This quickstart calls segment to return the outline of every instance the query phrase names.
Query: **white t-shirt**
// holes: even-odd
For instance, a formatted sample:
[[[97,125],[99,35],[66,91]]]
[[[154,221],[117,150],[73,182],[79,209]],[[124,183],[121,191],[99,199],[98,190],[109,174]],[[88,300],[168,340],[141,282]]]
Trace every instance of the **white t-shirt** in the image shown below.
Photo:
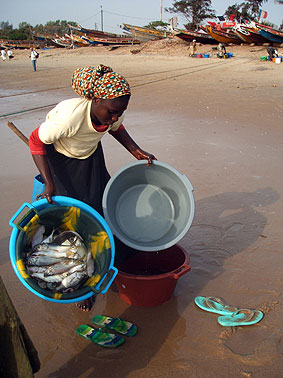
[[[31,51],[30,58],[31,56],[31,60],[36,60],[37,56],[37,55],[36,51]]]
[[[110,130],[115,131],[120,127],[124,118],[123,114],[113,125],[111,125],[103,132],[99,132],[95,130],[90,117],[90,110],[92,101],[84,98],[73,98],[61,102],[47,114],[45,122],[40,125],[38,133],[39,139],[45,144],[54,144],[55,149],[66,156],[78,159],[84,159],[93,154],[97,147],[98,143],[106,132]]]

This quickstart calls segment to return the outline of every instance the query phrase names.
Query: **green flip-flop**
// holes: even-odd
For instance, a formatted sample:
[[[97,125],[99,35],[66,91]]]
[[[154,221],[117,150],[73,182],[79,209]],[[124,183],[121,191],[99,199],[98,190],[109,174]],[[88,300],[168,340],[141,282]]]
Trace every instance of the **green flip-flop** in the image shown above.
[[[231,315],[222,316],[218,317],[218,323],[223,326],[237,326],[252,325],[257,323],[264,317],[263,313],[259,310],[243,309],[241,309]]]
[[[239,310],[237,309],[239,308],[229,305],[225,304],[225,303],[222,299],[215,297],[207,297],[197,296],[194,301],[197,306],[206,311],[216,313],[222,315],[231,315]]]
[[[106,316],[100,315],[95,315],[91,320],[92,323],[100,327],[104,327],[126,336],[135,336],[137,332],[137,326],[134,324],[130,322],[123,320],[119,318],[114,318]]]
[[[97,329],[90,327],[92,326],[84,325],[80,325],[80,326],[76,328],[75,332],[82,337],[85,338],[98,345],[107,348],[115,348],[119,346],[124,343],[125,339],[117,335],[113,334],[101,329]]]

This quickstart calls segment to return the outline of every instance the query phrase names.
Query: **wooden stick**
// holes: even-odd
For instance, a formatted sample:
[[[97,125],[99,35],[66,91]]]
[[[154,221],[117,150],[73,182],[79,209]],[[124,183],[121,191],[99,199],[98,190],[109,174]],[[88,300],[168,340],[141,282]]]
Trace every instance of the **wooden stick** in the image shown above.
[[[15,125],[11,122],[7,121],[7,124],[10,129],[21,139],[28,145],[29,145],[29,143],[28,139]]]

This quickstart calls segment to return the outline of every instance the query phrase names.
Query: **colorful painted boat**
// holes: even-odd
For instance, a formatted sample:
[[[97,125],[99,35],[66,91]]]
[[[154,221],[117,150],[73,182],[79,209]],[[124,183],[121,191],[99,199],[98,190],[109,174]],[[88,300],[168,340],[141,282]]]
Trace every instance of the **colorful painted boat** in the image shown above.
[[[211,35],[212,38],[221,43],[230,44],[228,43],[237,44],[241,44],[242,42],[242,40],[234,33],[230,31],[231,32],[226,32],[219,30],[215,30],[217,29],[210,27],[212,26],[207,26],[209,27],[206,27],[207,32]]]
[[[177,37],[187,42],[190,42],[195,39],[198,42],[204,44],[215,44],[216,42],[216,40],[212,38],[212,36],[206,33],[178,29],[174,29],[174,32]]]
[[[160,30],[150,29],[133,25],[128,25],[130,24],[123,23],[123,24],[119,26],[124,30],[131,33],[134,38],[137,39],[142,42],[145,42],[150,40],[161,39],[174,36],[174,33],[170,31],[164,30]]]
[[[85,36],[80,37],[91,45],[102,45],[106,46],[113,45],[130,45],[139,44],[140,42],[141,41],[131,38],[120,38],[116,37],[112,38],[110,37],[101,38],[103,37]]]
[[[233,31],[237,34],[239,38],[243,40],[243,42],[251,44],[252,43],[259,45],[269,42],[265,37],[264,37],[255,29],[250,28],[244,25],[239,24],[233,28]]]
[[[259,31],[260,35],[261,35],[267,39],[272,42],[281,43],[283,43],[283,32],[276,29],[275,29],[258,24],[257,23],[257,27]]]

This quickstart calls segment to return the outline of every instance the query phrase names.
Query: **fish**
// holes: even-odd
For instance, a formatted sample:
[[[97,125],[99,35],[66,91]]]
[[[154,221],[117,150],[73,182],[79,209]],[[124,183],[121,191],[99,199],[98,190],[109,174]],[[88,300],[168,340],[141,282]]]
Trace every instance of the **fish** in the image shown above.
[[[63,279],[67,277],[67,274],[65,273],[49,276],[45,276],[44,273],[32,273],[31,277],[37,278],[43,281],[48,282],[54,282],[52,283],[58,282],[56,283],[61,283]]]
[[[30,275],[32,275],[32,273],[45,273],[45,272],[48,268],[48,266],[29,266],[25,267],[27,268],[27,273]]]
[[[78,253],[76,248],[72,246],[66,246],[51,244],[41,243],[34,248],[32,255],[35,256],[47,256],[57,258],[64,258],[79,259],[80,257]]]
[[[67,276],[63,279],[61,283],[56,289],[58,291],[65,290],[63,289],[68,289],[74,287],[80,283],[83,279],[87,277],[87,274],[84,272],[75,272]]]
[[[45,228],[43,225],[39,227],[36,231],[34,235],[31,243],[32,249],[37,245],[41,243],[43,240],[44,239],[43,236],[45,232]]]
[[[46,230],[44,226],[40,226],[35,234],[31,244],[31,249],[27,252],[24,260],[27,272],[31,277],[35,279],[38,285],[43,288],[48,289],[54,292],[72,292],[78,289],[87,278],[92,276],[95,270],[95,264],[91,252],[87,247],[82,237],[76,231],[62,231],[58,228],[54,228],[49,236],[45,237]]]
[[[26,262],[26,266],[43,266],[52,265],[57,263],[61,261],[60,260],[59,258],[51,257],[47,255],[39,255],[33,256],[35,255],[31,255],[27,257]]]
[[[69,271],[70,269],[80,265],[77,260],[71,259],[60,259],[60,262],[57,263],[50,266],[46,268],[44,272],[44,276],[47,276],[59,274]]]
[[[94,260],[93,259],[92,255],[91,250],[88,250],[87,255],[86,266],[87,264],[87,273],[90,278],[93,274],[95,270]]]

